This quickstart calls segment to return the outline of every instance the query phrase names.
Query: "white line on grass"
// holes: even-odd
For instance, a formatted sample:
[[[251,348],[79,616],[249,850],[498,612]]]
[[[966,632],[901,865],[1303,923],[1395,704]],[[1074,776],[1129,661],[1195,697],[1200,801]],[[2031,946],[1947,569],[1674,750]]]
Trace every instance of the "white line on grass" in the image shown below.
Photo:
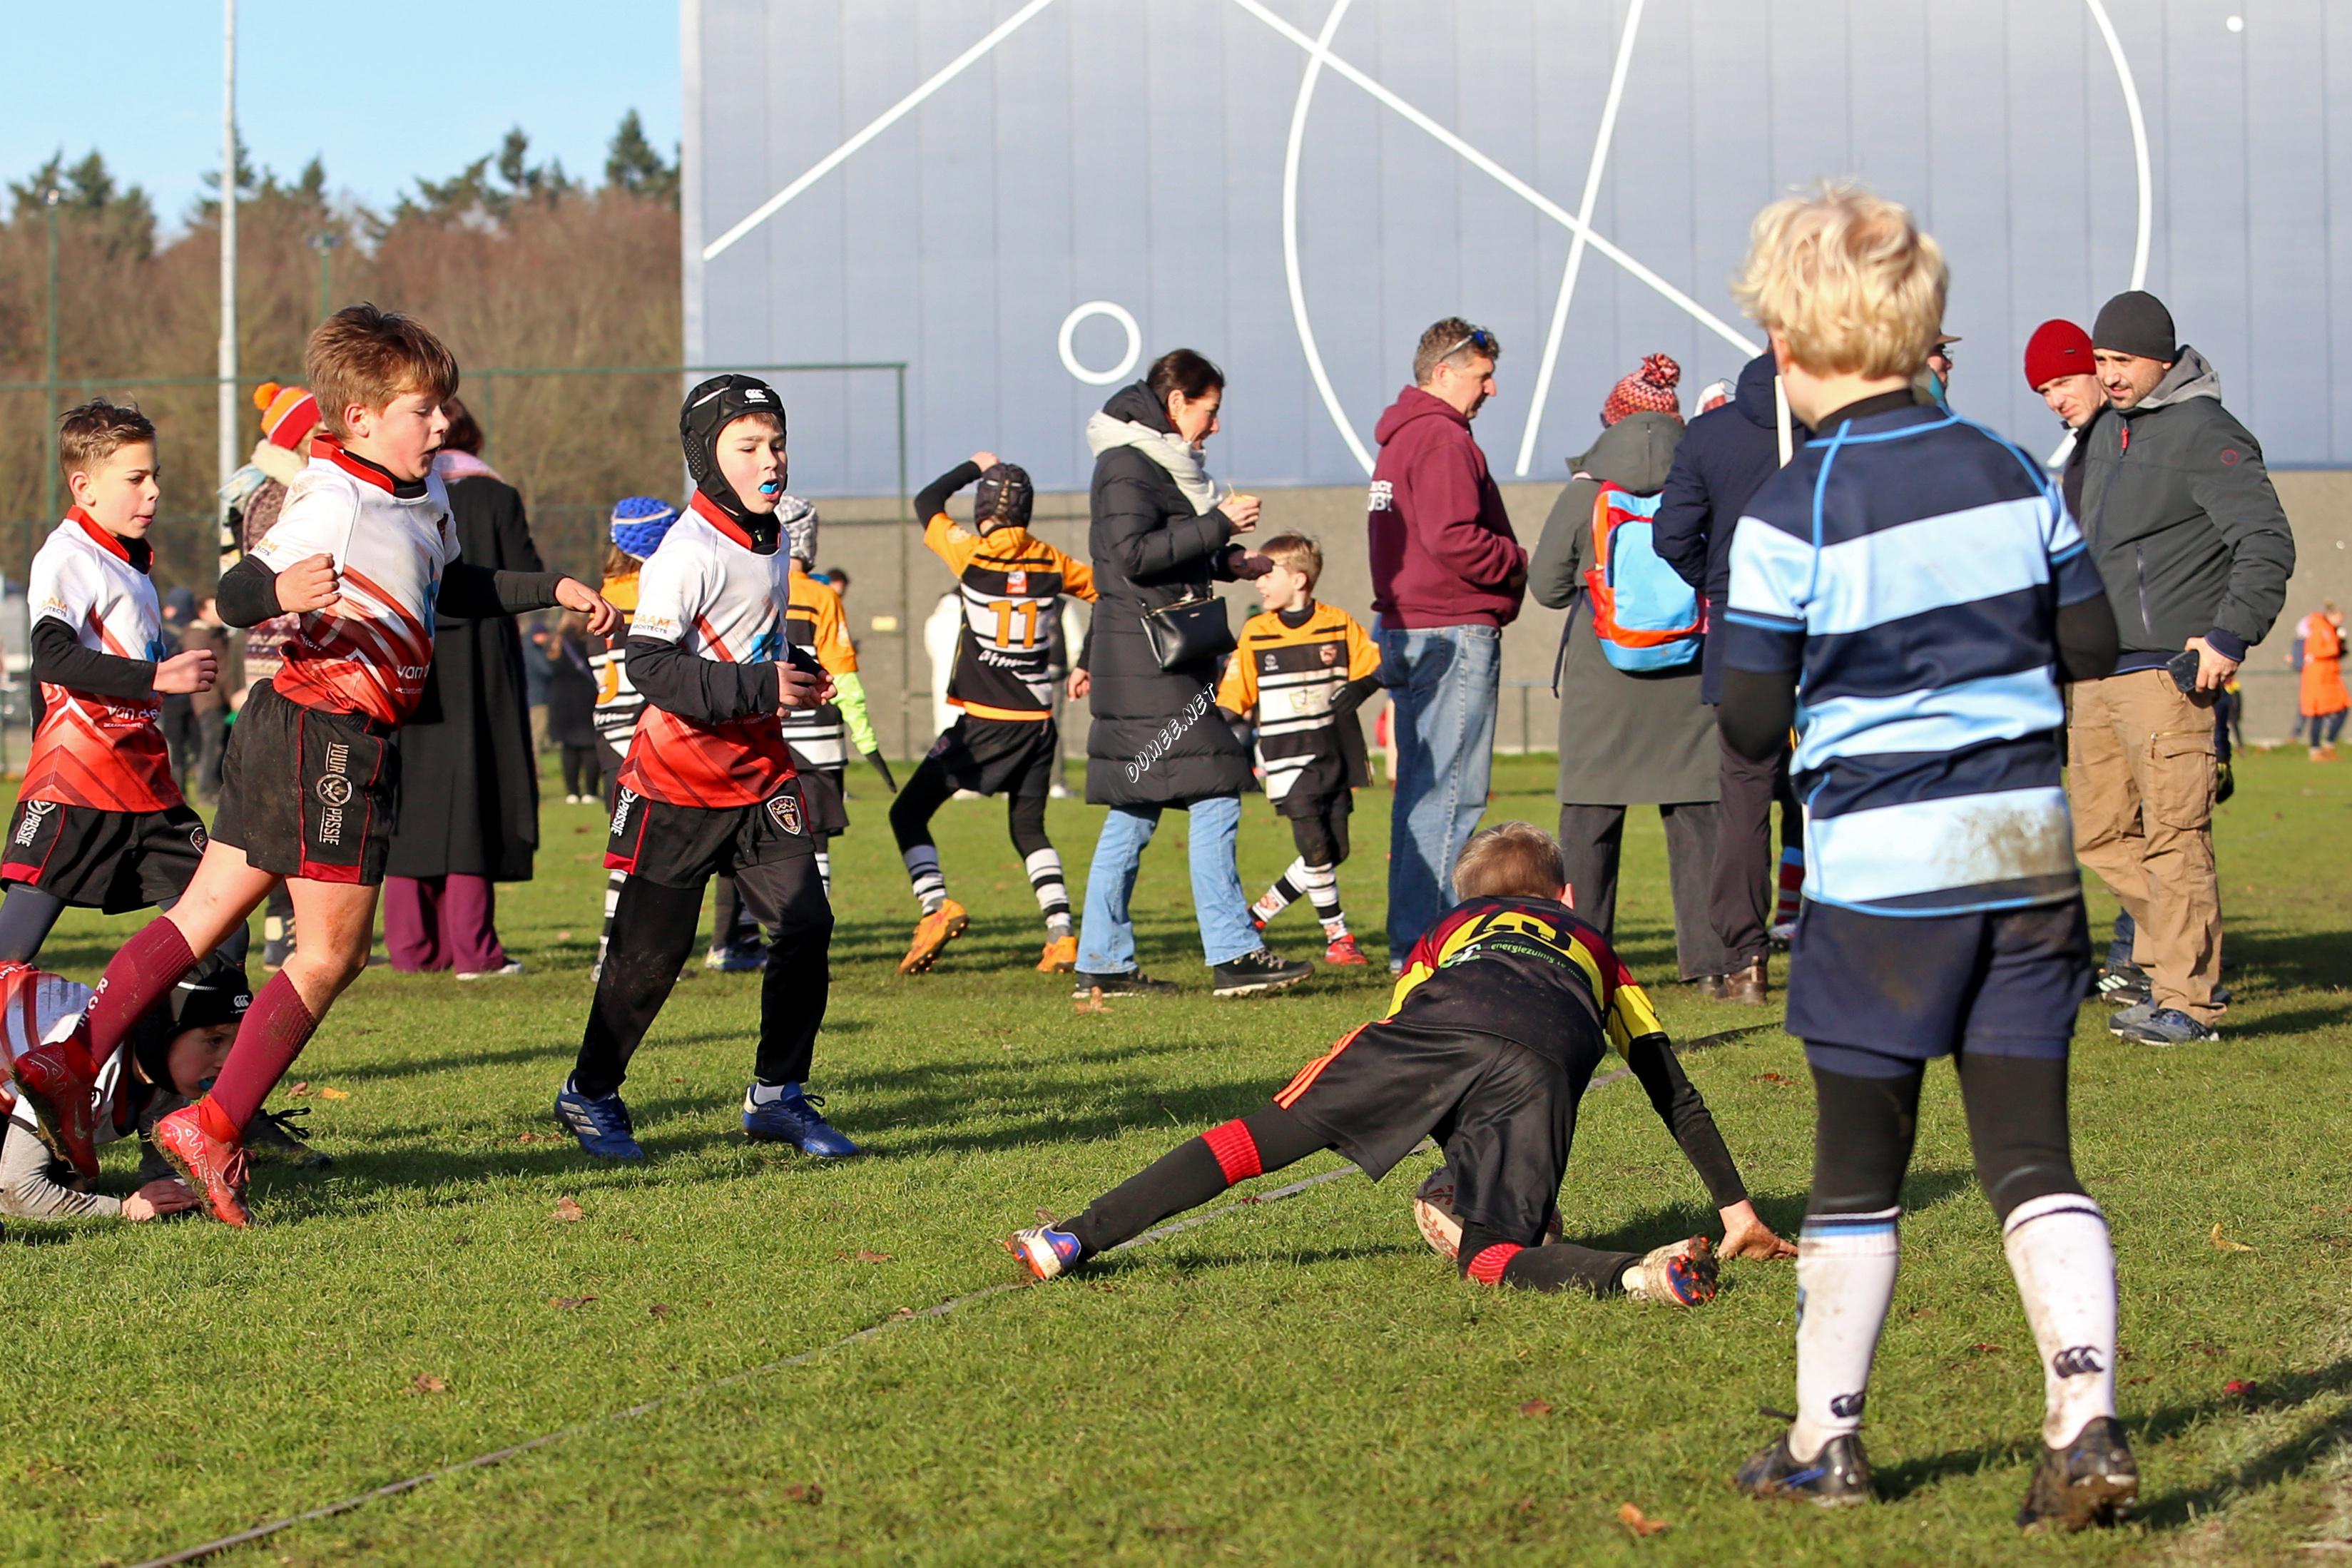
[[[167,1568],[197,1562],[300,1525],[352,1511],[370,1502],[396,1497],[440,1479],[495,1465],[575,1436],[771,1373],[810,1363],[828,1353],[876,1339],[898,1325],[944,1317],[970,1304],[1030,1287],[1036,1281],[1024,1279],[983,1287],[920,1310],[899,1312],[819,1347],[582,1421],[551,1432],[136,1564],[132,1568]],[[1123,1251],[1171,1237],[1239,1212],[1293,1198],[1335,1180],[1359,1173],[1353,1165],[1345,1165],[1268,1191],[1171,1220],[1108,1249],[1106,1254]],[[1763,1024],[1722,1031],[1682,1046],[1681,1054],[1731,1041],[1778,1025]],[[1631,1069],[1620,1069],[1591,1080],[1587,1092],[1629,1077]]]

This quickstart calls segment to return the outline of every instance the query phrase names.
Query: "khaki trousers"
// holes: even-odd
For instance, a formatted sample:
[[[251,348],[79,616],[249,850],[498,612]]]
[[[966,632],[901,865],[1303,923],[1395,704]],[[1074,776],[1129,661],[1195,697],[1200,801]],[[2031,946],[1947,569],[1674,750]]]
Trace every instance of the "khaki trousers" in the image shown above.
[[[2215,727],[2211,706],[2179,693],[2167,672],[2158,668],[2077,683],[2070,689],[2067,783],[2077,857],[2112,889],[2137,925],[2134,960],[2150,973],[2154,1003],[2211,1025],[2222,1010],[2212,999],[2220,974],[2221,934],[2218,879],[2210,829],[2216,786]]]

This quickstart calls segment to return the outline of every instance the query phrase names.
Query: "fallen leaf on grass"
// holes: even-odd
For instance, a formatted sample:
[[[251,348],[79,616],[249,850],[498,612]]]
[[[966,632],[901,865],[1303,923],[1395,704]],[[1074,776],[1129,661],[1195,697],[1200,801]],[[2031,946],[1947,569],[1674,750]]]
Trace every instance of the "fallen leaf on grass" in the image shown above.
[[[308,1080],[299,1080],[289,1087],[287,1092],[289,1098],[305,1098],[310,1093],[310,1086]]]
[[[1518,1406],[1518,1413],[1525,1416],[1538,1417],[1545,1416],[1550,1414],[1553,1408],[1549,1403],[1539,1398],[1528,1400]]]
[[[418,1394],[436,1394],[446,1391],[448,1385],[444,1378],[429,1373],[419,1373],[413,1382],[408,1392]]]
[[[1979,1353],[2004,1353],[2004,1348],[1995,1343],[1979,1342],[1972,1344],[1970,1348],[1974,1352]]]
[[[820,1483],[791,1483],[782,1487],[781,1494],[785,1500],[813,1505],[820,1504],[824,1497],[824,1490]]]
[[[1100,987],[1091,988],[1087,996],[1075,1001],[1074,1009],[1077,1015],[1106,1014],[1110,1011]]]
[[[597,1295],[591,1293],[576,1297],[557,1297],[550,1299],[550,1304],[556,1308],[565,1310],[576,1309],[599,1299]]]
[[[1665,1521],[1650,1519],[1637,1506],[1626,1501],[1617,1511],[1617,1518],[1638,1538],[1649,1537],[1662,1532],[1671,1528]]]
[[[347,1092],[331,1087],[323,1087],[318,1091],[321,1100],[348,1100],[350,1096]]]
[[[2155,1374],[2141,1374],[2121,1380],[2124,1385],[2139,1385],[2154,1381]]]
[[[649,1315],[657,1318],[665,1318],[670,1315],[674,1310],[670,1305],[660,1303],[648,1304],[646,1310]]]
[[[2210,1233],[2210,1239],[2213,1247],[2219,1250],[2232,1252],[2250,1252],[2256,1249],[2252,1246],[2224,1238],[2221,1222],[2215,1222]]]
[[[576,1222],[584,1218],[584,1210],[573,1196],[567,1194],[560,1197],[551,1213],[551,1218],[558,1222]]]
[[[555,940],[562,942],[571,942],[573,938],[574,932],[569,930],[562,930],[555,932]]]
[[[892,1255],[860,1247],[854,1253],[837,1250],[836,1257],[842,1260],[870,1264],[892,1262]]]
[[[2231,1397],[2251,1399],[2258,1394],[2258,1384],[2249,1380],[2231,1379],[2224,1384],[2224,1393]]]
[[[1784,1075],[1775,1071],[1767,1071],[1757,1075],[1757,1080],[1780,1087],[1794,1087],[1794,1080]]]

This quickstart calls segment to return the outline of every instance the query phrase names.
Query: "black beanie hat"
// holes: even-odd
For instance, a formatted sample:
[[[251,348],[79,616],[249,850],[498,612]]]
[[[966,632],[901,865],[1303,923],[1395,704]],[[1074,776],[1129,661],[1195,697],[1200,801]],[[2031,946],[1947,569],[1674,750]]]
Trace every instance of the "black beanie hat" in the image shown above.
[[[724,430],[736,420],[757,414],[772,416],[782,430],[785,425],[785,411],[773,387],[752,376],[730,374],[708,379],[688,392],[680,415],[680,437],[688,473],[698,490],[751,536],[755,548],[764,553],[774,551],[780,528],[774,512],[758,513],[748,509],[719,470],[715,444]]]
[[[2099,311],[2093,332],[2094,347],[2169,363],[2179,358],[2175,324],[2167,308],[2154,295],[2143,290],[2129,290],[2113,297]]]

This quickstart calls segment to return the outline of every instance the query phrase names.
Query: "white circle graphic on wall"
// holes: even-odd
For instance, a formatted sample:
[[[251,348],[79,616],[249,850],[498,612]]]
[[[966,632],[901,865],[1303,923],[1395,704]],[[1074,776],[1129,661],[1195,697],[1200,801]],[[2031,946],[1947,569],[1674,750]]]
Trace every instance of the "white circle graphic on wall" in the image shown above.
[[[1066,316],[1059,330],[1057,344],[1061,363],[1073,377],[1090,385],[1110,385],[1125,380],[1132,372],[1140,357],[1142,342],[1139,323],[1130,312],[1113,301],[1098,300],[1080,304]],[[1075,353],[1073,340],[1076,330],[1082,322],[1097,316],[1107,317],[1123,330],[1127,340],[1123,355],[1115,365],[1106,370],[1093,370],[1081,363]]]

